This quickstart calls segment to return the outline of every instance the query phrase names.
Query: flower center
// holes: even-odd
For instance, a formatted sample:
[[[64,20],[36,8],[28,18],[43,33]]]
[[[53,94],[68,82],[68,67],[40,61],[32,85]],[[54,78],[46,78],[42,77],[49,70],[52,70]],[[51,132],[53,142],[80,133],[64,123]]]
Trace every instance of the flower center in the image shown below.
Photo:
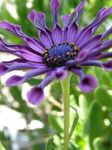
[[[60,67],[65,65],[66,61],[70,60],[74,60],[75,59],[77,54],[79,50],[79,48],[73,44],[66,43],[62,43],[64,44],[55,45],[49,49],[45,50],[44,54],[43,55],[43,59],[45,63],[46,63],[48,67]]]

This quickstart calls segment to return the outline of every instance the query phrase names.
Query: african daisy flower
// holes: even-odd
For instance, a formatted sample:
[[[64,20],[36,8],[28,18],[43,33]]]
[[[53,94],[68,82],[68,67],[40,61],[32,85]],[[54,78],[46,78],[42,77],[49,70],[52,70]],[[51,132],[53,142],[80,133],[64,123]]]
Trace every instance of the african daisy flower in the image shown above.
[[[79,87],[82,91],[87,92],[91,92],[97,85],[97,80],[91,75],[86,75],[83,70],[83,66],[95,66],[102,67],[107,70],[112,70],[112,61],[105,62],[101,62],[100,59],[111,58],[112,56],[112,52],[105,52],[103,51],[111,47],[112,47],[112,40],[103,40],[112,33],[112,28],[102,34],[98,35],[94,34],[98,28],[107,18],[112,12],[112,8],[104,8],[99,11],[96,17],[91,24],[84,28],[80,30],[79,24],[79,20],[85,4],[84,0],[76,7],[72,14],[69,14],[62,16],[63,23],[63,27],[59,26],[58,16],[58,12],[60,5],[60,0],[50,0],[50,6],[52,10],[54,25],[53,29],[51,30],[46,26],[45,17],[44,13],[37,12],[33,9],[28,15],[28,19],[33,23],[37,30],[39,35],[40,39],[35,39],[37,38],[30,37],[23,33],[21,26],[10,23],[6,21],[2,21],[0,24],[0,27],[7,30],[23,40],[25,44],[17,45],[9,44],[0,39],[0,52],[4,52],[12,54],[17,56],[18,58],[11,61],[5,61],[0,63],[0,75],[3,75],[14,70],[29,69],[24,76],[20,76],[14,75],[9,78],[6,82],[6,85],[11,86],[15,86],[22,83],[31,78],[39,75],[46,74],[46,76],[42,82],[38,85],[30,90],[27,95],[29,101],[33,104],[37,104],[41,102],[44,98],[44,94],[43,89],[55,79],[63,79],[67,77],[67,72],[70,71],[74,74],[78,75],[80,79]]]

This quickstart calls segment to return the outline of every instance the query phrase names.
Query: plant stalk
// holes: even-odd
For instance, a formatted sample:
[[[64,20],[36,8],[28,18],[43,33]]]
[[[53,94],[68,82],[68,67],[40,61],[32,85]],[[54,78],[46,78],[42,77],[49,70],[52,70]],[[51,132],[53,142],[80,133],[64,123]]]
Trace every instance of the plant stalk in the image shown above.
[[[63,98],[64,98],[63,102],[64,108],[64,150],[68,150],[69,142],[69,122],[70,108],[70,76],[71,76],[70,74],[67,78],[61,81],[63,93]]]

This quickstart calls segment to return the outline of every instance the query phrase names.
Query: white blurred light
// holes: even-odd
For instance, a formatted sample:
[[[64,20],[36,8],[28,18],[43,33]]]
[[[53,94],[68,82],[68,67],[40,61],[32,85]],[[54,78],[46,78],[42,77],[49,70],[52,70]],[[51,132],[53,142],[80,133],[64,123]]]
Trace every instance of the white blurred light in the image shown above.
[[[111,123],[109,119],[107,118],[103,120],[105,121],[104,122],[105,126],[110,126]]]
[[[26,3],[26,7],[28,8],[32,8],[33,4],[32,6],[32,1],[31,3],[30,1]]]
[[[5,127],[6,127],[10,130],[8,131],[14,132],[12,131],[22,130],[26,128],[26,120],[23,118],[22,118],[21,114],[5,106],[0,106],[0,130],[1,130]],[[17,124],[18,125],[15,124],[16,122]]]
[[[102,111],[105,111],[103,112],[107,111],[107,107],[106,106],[102,106]]]
[[[17,13],[16,8],[14,5],[7,3],[6,2],[6,6],[8,11],[13,18],[18,19],[19,17]]]
[[[29,129],[34,130],[34,129],[43,128],[44,126],[44,124],[40,121],[36,120],[32,120],[30,124],[29,125]]]

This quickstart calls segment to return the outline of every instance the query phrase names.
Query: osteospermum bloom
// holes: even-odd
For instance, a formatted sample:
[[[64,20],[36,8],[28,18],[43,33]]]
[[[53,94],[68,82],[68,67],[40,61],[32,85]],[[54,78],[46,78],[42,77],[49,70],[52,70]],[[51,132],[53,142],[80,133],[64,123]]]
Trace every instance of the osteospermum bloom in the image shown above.
[[[58,16],[58,12],[60,5],[60,0],[50,0],[50,6],[52,10],[53,16],[54,25],[52,31],[46,26],[45,17],[44,13],[37,12],[33,9],[28,15],[28,19],[33,23],[37,30],[40,38],[38,39],[30,37],[23,33],[21,26],[10,23],[6,21],[2,21],[0,24],[0,27],[9,31],[24,41],[24,44],[18,45],[8,44],[1,39],[0,40],[0,52],[4,52],[12,54],[17,56],[18,58],[11,61],[0,62],[0,75],[3,75],[11,71],[15,70],[28,69],[28,70],[24,76],[20,76],[14,75],[9,78],[5,83],[9,86],[15,86],[22,83],[31,78],[38,75],[47,74],[43,81],[38,85],[30,90],[27,95],[29,101],[33,104],[37,104],[44,99],[44,94],[43,89],[55,79],[63,79],[67,77],[67,72],[70,71],[74,74],[78,75],[80,79],[79,87],[82,91],[87,92],[91,92],[97,85],[97,80],[91,75],[86,75],[83,70],[83,66],[95,66],[102,67],[107,70],[112,70],[112,61],[102,62],[99,60],[112,57],[112,52],[105,52],[103,51],[111,47],[112,47],[112,40],[105,40],[106,37],[112,33],[112,28],[102,34],[98,35],[94,34],[98,28],[107,18],[112,12],[112,8],[104,8],[99,11],[96,17],[91,24],[84,28],[80,29],[79,24],[79,20],[85,4],[84,0],[76,7],[72,14],[62,16],[63,23],[63,27],[59,26]]]

